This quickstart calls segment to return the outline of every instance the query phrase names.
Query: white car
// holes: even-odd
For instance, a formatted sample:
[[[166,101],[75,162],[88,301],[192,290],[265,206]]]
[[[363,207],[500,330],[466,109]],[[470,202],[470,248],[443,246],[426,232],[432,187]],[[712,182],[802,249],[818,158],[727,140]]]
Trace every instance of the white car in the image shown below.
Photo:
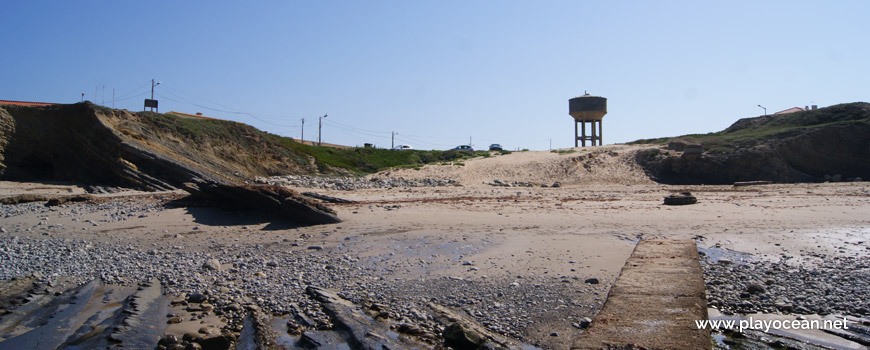
[[[413,147],[410,145],[404,144],[393,147],[393,150],[413,150]]]

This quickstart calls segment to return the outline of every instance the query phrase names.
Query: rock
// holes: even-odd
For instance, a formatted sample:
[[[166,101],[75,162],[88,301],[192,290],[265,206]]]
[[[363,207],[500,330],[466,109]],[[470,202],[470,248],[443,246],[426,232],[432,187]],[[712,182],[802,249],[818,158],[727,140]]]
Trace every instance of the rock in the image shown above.
[[[592,319],[585,317],[586,318],[582,318],[578,323],[580,329],[584,329],[588,328],[591,324],[592,323]]]
[[[182,340],[186,342],[198,342],[202,339],[200,334],[190,332],[186,332],[182,337]]]
[[[664,198],[664,205],[689,205],[697,203],[697,199],[689,192],[682,192],[684,193],[670,195]]]
[[[733,263],[734,262],[730,259],[726,258],[720,258],[719,260],[718,258],[718,263],[722,265],[729,265]]]
[[[273,185],[240,185],[228,184],[210,181],[185,182],[182,187],[191,194],[190,200],[203,201],[211,205],[235,210],[244,209],[269,212],[298,223],[315,225],[337,223],[342,221],[336,216],[335,211],[323,205],[312,201],[304,196],[284,187]]]
[[[700,155],[704,153],[704,147],[700,145],[694,144],[690,144],[692,145],[686,145],[683,150],[685,156],[686,155]]]
[[[212,258],[203,263],[202,268],[209,270],[217,271],[221,271],[221,265],[220,261],[215,258]]]
[[[765,287],[759,284],[751,284],[747,286],[747,292],[754,295],[757,294],[761,294],[766,292]]]
[[[171,345],[176,344],[179,342],[176,336],[169,334],[171,335],[166,335],[163,337],[158,341],[158,345],[166,346],[167,347]]]
[[[551,186],[553,188],[557,188],[561,187],[561,183],[558,181],[554,182]]]
[[[200,343],[203,350],[229,350],[235,340],[235,339],[227,334],[222,334],[202,339]]]
[[[486,340],[482,335],[471,329],[465,327],[459,323],[453,323],[444,329],[442,333],[445,344],[457,350],[477,350]]]
[[[184,350],[203,350],[203,348],[199,343],[195,342],[190,342],[185,346]]]
[[[195,293],[190,293],[188,296],[187,301],[191,303],[201,303],[207,300],[207,297],[201,293],[197,292],[193,292]]]
[[[591,284],[599,284],[600,282],[598,278],[594,278],[595,277],[591,278],[586,278],[588,279],[584,280],[584,283]]]

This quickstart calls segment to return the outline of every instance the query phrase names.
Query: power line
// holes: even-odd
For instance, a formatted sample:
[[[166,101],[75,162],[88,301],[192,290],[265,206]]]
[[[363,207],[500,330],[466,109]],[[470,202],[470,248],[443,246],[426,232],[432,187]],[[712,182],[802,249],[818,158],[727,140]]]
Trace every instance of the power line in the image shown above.
[[[167,97],[166,98],[170,100],[181,103],[185,103],[209,110],[219,112],[238,115],[246,115],[254,119],[267,124],[280,127],[287,128],[298,128],[298,126],[294,126],[290,125],[276,123],[260,118],[253,113],[240,111],[236,110],[237,111],[222,109],[214,108],[190,101],[181,96],[169,90],[164,91],[176,97],[182,101],[175,100]],[[233,109],[225,106],[223,107]]]

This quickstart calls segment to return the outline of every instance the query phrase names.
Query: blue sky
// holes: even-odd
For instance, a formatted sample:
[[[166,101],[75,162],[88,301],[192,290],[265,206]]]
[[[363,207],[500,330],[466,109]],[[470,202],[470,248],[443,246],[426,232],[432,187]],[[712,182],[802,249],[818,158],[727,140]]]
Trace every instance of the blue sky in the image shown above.
[[[300,118],[305,118],[305,139],[316,138],[318,116],[328,114],[323,126],[323,142],[390,147],[390,132],[398,132],[397,143],[408,143],[419,149],[445,149],[472,141],[477,149],[499,142],[507,148],[549,149],[573,146],[573,122],[567,113],[568,99],[588,93],[608,97],[608,113],[603,122],[605,144],[721,130],[740,118],[762,115],[760,104],[770,113],[796,106],[867,101],[870,91],[869,1],[259,1],[251,2],[223,1],[19,1],[4,5],[0,27],[2,39],[0,99],[72,103],[84,98],[111,107],[114,89],[115,107],[138,111],[149,94],[151,78],[163,83],[155,89],[162,113],[172,110],[240,121],[279,135],[300,137]]]

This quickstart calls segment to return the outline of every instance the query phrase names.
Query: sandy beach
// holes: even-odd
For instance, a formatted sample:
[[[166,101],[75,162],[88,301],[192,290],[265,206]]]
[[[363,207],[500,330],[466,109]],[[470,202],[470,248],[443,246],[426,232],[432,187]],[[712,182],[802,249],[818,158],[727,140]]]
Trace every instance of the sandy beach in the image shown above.
[[[442,327],[425,315],[428,302],[451,307],[495,333],[546,349],[566,349],[580,332],[578,322],[595,315],[605,301],[608,291],[639,238],[694,238],[699,248],[770,262],[786,260],[788,264],[809,268],[823,259],[854,259],[865,262],[870,251],[870,195],[867,183],[776,184],[752,186],[669,186],[652,183],[630,160],[635,150],[627,145],[566,153],[526,152],[465,161],[463,165],[443,165],[388,171],[361,180],[375,182],[388,177],[455,180],[449,186],[373,188],[348,191],[331,189],[325,179],[322,188],[294,188],[353,201],[345,204],[331,204],[343,223],[303,227],[260,213],[226,211],[212,208],[177,207],[172,204],[183,193],[122,191],[98,196],[98,201],[47,207],[40,202],[2,206],[2,281],[35,273],[49,279],[65,278],[69,287],[97,278],[109,285],[135,285],[152,276],[165,286],[168,296],[182,302],[193,293],[205,293],[217,307],[250,305],[300,330],[328,321],[304,292],[306,286],[326,287],[363,306],[380,305],[396,323],[411,323],[422,330],[422,344]],[[77,194],[85,191],[76,185],[2,182],[0,188],[3,197],[24,194]],[[234,321],[211,314],[169,328],[167,334],[175,333],[179,339],[206,319],[216,328]],[[694,206],[664,206],[661,199],[674,192],[692,192],[699,200]],[[308,326],[292,319],[297,313],[315,320]],[[212,258],[221,264],[213,269],[203,267]],[[96,252],[109,252],[105,259],[92,260]]]

